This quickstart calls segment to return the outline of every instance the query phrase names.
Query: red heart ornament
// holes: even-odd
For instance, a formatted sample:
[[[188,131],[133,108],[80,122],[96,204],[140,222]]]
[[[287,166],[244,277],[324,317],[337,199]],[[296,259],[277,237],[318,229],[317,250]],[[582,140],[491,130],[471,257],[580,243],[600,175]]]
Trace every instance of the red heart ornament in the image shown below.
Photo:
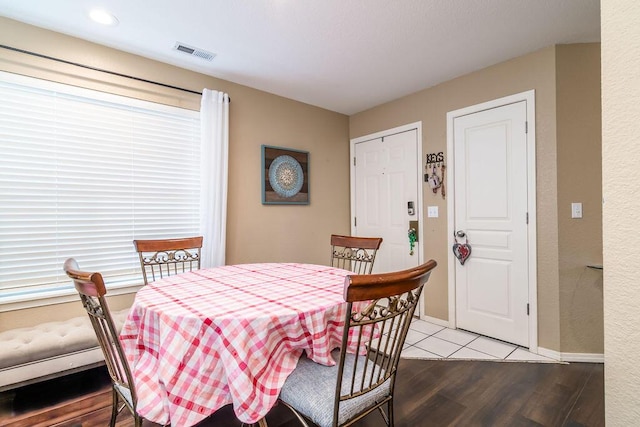
[[[453,252],[456,257],[460,262],[462,266],[469,257],[471,253],[471,247],[470,245],[466,243],[462,244],[456,242],[453,246]]]

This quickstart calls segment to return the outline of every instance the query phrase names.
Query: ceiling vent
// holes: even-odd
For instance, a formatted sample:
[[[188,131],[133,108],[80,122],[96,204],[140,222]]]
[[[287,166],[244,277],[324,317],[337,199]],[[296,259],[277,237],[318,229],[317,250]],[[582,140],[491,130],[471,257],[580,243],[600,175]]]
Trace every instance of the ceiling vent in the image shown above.
[[[185,43],[176,42],[174,49],[175,50],[185,53],[189,55],[197,57],[208,61],[212,61],[216,55],[216,54],[197,48],[183,44]]]

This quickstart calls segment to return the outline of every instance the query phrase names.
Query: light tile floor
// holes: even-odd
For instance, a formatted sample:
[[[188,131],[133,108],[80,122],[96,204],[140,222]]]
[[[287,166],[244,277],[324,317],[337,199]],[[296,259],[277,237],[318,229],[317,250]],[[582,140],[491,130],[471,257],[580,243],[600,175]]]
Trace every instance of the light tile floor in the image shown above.
[[[462,330],[456,330],[418,319],[414,319],[411,324],[401,357],[410,358],[435,359],[498,360],[517,361],[528,361],[558,363],[555,360],[529,352],[528,349]]]

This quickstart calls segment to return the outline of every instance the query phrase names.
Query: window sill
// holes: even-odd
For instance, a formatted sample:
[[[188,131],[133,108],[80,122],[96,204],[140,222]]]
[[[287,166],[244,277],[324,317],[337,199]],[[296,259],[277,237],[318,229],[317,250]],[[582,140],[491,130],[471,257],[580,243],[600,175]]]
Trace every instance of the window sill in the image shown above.
[[[45,306],[69,302],[79,301],[78,293],[73,289],[65,289],[48,292],[44,292],[35,297],[33,296],[0,297],[0,313]],[[135,293],[142,287],[142,284],[138,285],[124,284],[120,285],[113,285],[108,287],[107,294],[109,296],[121,295]]]

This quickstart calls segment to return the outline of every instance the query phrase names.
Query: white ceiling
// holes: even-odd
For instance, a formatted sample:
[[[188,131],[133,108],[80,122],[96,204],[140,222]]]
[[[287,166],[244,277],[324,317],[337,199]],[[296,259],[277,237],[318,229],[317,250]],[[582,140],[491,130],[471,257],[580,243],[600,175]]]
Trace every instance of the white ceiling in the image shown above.
[[[341,113],[352,114],[505,60],[555,44],[600,41],[600,0],[190,0],[0,0],[0,15],[196,71]],[[112,27],[99,26],[88,19],[88,11],[95,6],[104,7],[118,17],[119,25]],[[173,50],[176,41],[217,54],[211,63]]]

